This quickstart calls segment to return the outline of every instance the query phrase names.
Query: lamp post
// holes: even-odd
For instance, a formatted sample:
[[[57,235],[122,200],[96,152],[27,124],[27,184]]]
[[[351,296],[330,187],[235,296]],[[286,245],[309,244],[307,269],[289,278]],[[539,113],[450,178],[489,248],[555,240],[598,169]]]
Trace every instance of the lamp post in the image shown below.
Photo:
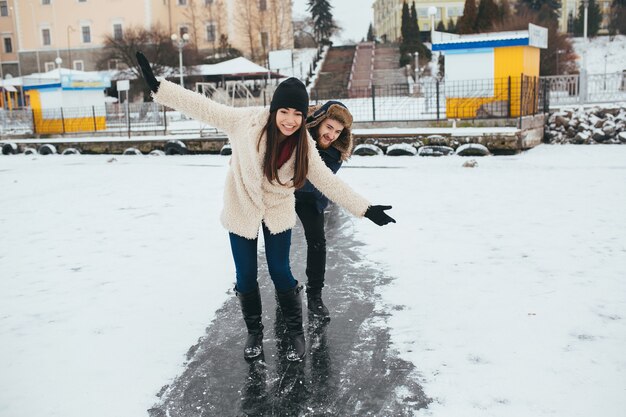
[[[61,57],[59,56],[57,56],[54,61],[57,65],[57,66],[60,70],[61,66],[61,65],[63,61]]]
[[[559,60],[560,60],[559,56],[564,53],[565,53],[565,50],[559,49],[557,49],[556,54],[556,70],[555,75],[559,75]]]
[[[183,61],[183,56],[182,52],[185,45],[189,40],[189,33],[185,33],[180,37],[176,34],[172,34],[171,39],[177,47],[179,51],[179,71],[180,83],[181,87],[184,87]]]
[[[430,6],[428,9],[428,15],[430,16],[431,36],[431,43],[435,42],[434,41],[434,39],[435,23],[434,25],[435,20],[435,16],[437,13],[437,8],[434,6]]]
[[[72,62],[70,44],[70,31],[75,31],[75,29],[70,25],[68,25],[67,28],[66,33],[67,31],[67,43],[68,61],[69,59],[68,66],[71,70],[72,68]]]

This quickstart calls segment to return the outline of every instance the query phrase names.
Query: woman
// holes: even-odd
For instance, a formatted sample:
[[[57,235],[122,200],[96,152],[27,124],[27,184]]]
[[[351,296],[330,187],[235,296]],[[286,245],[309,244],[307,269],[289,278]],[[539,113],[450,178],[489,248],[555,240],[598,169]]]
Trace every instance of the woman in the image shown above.
[[[358,217],[365,216],[380,225],[395,221],[384,212],[388,206],[374,206],[334,176],[324,164],[315,149],[315,144],[308,136],[304,123],[308,107],[308,94],[302,82],[294,78],[287,79],[278,86],[272,98],[269,111],[265,108],[235,108],[217,103],[200,94],[185,89],[168,81],[156,79],[145,56],[139,51],[136,57],[155,101],[220,129],[228,134],[233,149],[224,190],[224,205],[221,217],[222,224],[228,230],[236,272],[236,291],[248,332],[244,353],[246,360],[261,356],[263,333],[261,299],[257,281],[257,242],[259,226],[263,232],[269,273],[276,289],[278,301],[285,321],[290,341],[287,357],[289,361],[301,361],[305,355],[306,349],[302,324],[301,287],[292,275],[289,264],[289,253],[291,241],[291,230],[295,224],[295,189],[301,187],[307,179],[330,198]]]
[[[307,180],[306,185],[295,191],[296,205],[296,212],[303,226],[307,245],[307,262],[306,266],[307,284],[306,288],[308,309],[312,314],[325,320],[330,320],[329,312],[322,300],[322,290],[324,286],[326,263],[326,243],[324,225],[324,210],[328,204],[328,199]],[[343,162],[350,157],[353,145],[351,129],[353,119],[352,115],[343,103],[336,101],[329,101],[320,106],[313,106],[309,108],[309,114],[306,120],[306,126],[310,134],[316,143],[317,149],[323,161],[333,173],[337,173]]]

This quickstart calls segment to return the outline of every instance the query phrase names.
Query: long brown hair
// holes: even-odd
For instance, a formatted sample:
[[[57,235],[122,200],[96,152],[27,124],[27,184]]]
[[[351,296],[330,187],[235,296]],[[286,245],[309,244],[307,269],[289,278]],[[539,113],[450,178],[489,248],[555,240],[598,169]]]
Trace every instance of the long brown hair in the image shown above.
[[[263,162],[263,172],[266,178],[271,182],[276,181],[279,185],[285,185],[280,180],[278,176],[279,138],[280,131],[276,123],[276,118],[277,110],[270,113],[268,120],[262,131],[257,144],[257,151],[260,151],[260,145],[262,136],[265,131],[266,135],[266,151]],[[304,118],[298,131],[294,132],[292,136],[298,137],[295,149],[296,156],[294,177],[293,178],[294,188],[300,188],[305,184],[308,171],[308,141]]]

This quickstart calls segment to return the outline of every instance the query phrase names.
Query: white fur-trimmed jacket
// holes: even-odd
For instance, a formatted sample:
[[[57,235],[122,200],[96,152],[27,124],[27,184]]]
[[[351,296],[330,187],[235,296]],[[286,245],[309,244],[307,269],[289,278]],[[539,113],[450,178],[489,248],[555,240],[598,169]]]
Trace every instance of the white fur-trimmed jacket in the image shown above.
[[[269,116],[269,108],[251,107],[235,108],[217,103],[198,93],[183,88],[176,84],[160,79],[160,85],[157,93],[153,93],[154,101],[177,110],[193,118],[223,130],[228,135],[232,148],[232,154],[224,191],[224,205],[221,217],[222,224],[228,231],[249,239],[257,238],[260,225],[263,221],[273,235],[294,228],[296,219],[294,189],[292,180],[295,170],[295,151],[278,171],[278,175],[283,185],[269,182],[262,172],[263,160],[266,149],[266,136],[264,132],[257,152],[257,143]],[[309,149],[309,168],[307,178],[322,193],[357,217],[362,217],[370,204],[367,200],[355,192],[329,169],[322,160],[311,137],[307,134]]]

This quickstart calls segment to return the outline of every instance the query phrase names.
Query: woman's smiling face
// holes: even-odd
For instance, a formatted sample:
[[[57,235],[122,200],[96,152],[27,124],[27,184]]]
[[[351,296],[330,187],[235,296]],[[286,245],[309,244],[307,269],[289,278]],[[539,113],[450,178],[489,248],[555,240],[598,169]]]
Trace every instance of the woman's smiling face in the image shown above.
[[[276,123],[281,133],[285,136],[290,136],[296,132],[301,126],[303,122],[303,116],[302,112],[293,108],[278,108],[276,115]]]

